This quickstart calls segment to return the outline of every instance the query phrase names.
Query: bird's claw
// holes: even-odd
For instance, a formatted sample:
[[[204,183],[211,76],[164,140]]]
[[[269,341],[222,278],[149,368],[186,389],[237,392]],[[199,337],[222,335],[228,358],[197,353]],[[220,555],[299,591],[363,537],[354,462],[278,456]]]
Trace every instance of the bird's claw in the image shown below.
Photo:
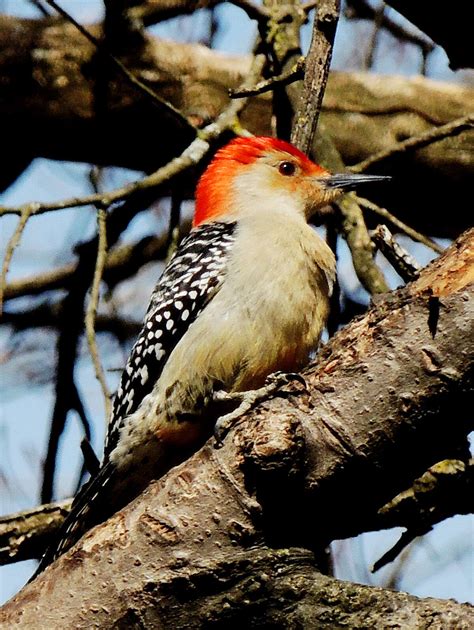
[[[218,418],[214,428],[215,448],[222,448],[224,440],[229,431],[246,412],[250,410],[255,403],[263,400],[283,386],[295,381],[299,382],[307,391],[307,384],[303,376],[297,373],[276,372],[269,375],[265,381],[265,385],[259,389],[242,392],[234,392],[228,393],[224,391],[218,391],[214,393],[214,401],[219,402],[237,402],[238,406],[232,411]]]
[[[295,381],[302,385],[306,392],[308,388],[307,383],[304,377],[300,373],[278,371],[273,373],[268,376],[265,382],[266,386],[273,388],[274,390],[278,389],[283,386]]]

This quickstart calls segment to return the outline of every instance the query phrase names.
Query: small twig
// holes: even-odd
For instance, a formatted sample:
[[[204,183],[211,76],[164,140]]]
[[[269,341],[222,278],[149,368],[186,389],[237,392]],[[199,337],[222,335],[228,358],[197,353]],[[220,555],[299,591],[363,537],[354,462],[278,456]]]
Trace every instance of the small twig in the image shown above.
[[[384,225],[379,225],[372,233],[372,238],[378,248],[405,282],[409,282],[417,277],[421,268],[414,259],[394,238],[388,228]]]
[[[336,332],[340,324],[341,316],[341,307],[340,300],[341,294],[340,285],[337,276],[336,277],[330,299],[330,311],[326,326],[329,337],[332,337]],[[338,233],[335,224],[333,220],[328,220],[326,227],[326,241],[337,260],[337,255]]]
[[[249,0],[229,0],[230,3],[245,11],[249,18],[265,23],[269,19],[270,13],[265,7],[257,5]]]
[[[0,517],[0,565],[2,565],[33,558],[40,558],[45,549],[59,528],[70,509],[71,499],[61,502],[45,504],[32,509],[5,516]]]
[[[365,69],[369,70],[373,66],[375,54],[378,44],[380,32],[383,22],[385,11],[385,3],[383,2],[375,11],[373,29],[368,49],[365,60]]]
[[[301,5],[301,10],[307,14],[308,13],[312,10],[318,7],[319,4],[319,0],[311,0],[307,2],[303,2]]]
[[[353,192],[345,195],[340,201],[335,204],[339,209],[341,217],[341,230],[350,250],[356,274],[363,287],[372,295],[387,292],[389,288],[382,272],[376,264],[373,258],[373,245],[366,226],[362,212],[354,197]]]
[[[473,513],[474,509],[474,459],[467,462],[455,459],[449,459],[437,463],[432,466],[419,478],[415,480],[412,487],[398,495],[378,511],[378,518],[375,524],[376,529],[402,526],[408,528],[395,545],[376,562],[372,570],[374,572],[393,560],[413,539],[430,531],[435,524],[454,515]]]
[[[40,0],[29,0],[30,4],[32,4],[41,13],[43,17],[50,17],[50,15],[46,8],[43,5]]]
[[[371,166],[384,160],[409,150],[417,149],[451,136],[457,135],[463,131],[474,127],[474,113],[469,115],[459,118],[439,127],[435,127],[421,134],[409,138],[401,142],[395,144],[390,148],[374,154],[368,158],[351,167],[350,170],[355,173],[363,172]]]
[[[407,225],[387,210],[364,198],[357,196],[355,196],[357,203],[362,207],[373,212],[382,217],[403,233],[408,236],[413,240],[422,244],[439,254],[443,253],[444,249],[434,241],[428,237]]]
[[[421,48],[422,52],[430,52],[434,50],[435,44],[430,40],[406,29],[386,15],[384,15],[382,21],[382,26],[398,40],[411,43]],[[375,20],[377,9],[373,7],[365,0],[352,0],[346,3],[345,17],[348,19],[358,19]]]
[[[100,468],[100,461],[97,457],[93,448],[90,442],[87,438],[83,438],[80,445],[84,460],[84,466],[88,473],[92,476],[96,475]]]
[[[182,198],[174,191],[171,197],[171,203],[169,225],[168,229],[166,261],[168,262],[176,250],[180,239],[180,230],[179,228],[180,224],[181,208]]]
[[[259,28],[262,41],[261,49],[265,51],[272,75],[279,75],[292,70],[297,62],[301,58],[300,31],[307,18],[306,14],[301,9],[300,0],[263,0],[264,7],[269,11],[270,17],[267,23]],[[272,94],[273,108],[273,127],[277,137],[286,140],[290,140],[294,115],[298,108],[300,101],[300,91],[293,83],[285,86],[276,86]]]
[[[410,531],[404,531],[396,543],[374,563],[371,569],[372,574],[376,572],[391,562],[393,562],[408,545],[414,541],[420,534]]]
[[[61,303],[48,301],[27,310],[16,311],[12,312],[5,310],[3,314],[3,323],[8,324],[15,331],[29,330],[39,328],[47,328],[56,329],[60,327],[61,322],[60,317],[61,307]],[[113,334],[121,341],[128,339],[137,335],[141,328],[141,321],[123,318],[116,314],[108,315],[99,314],[96,318],[95,325],[96,332],[109,332]]]
[[[86,437],[89,437],[89,431],[84,421],[84,416],[75,381],[75,365],[80,337],[84,329],[84,307],[86,295],[92,282],[96,261],[98,239],[94,238],[79,248],[79,259],[62,304],[56,348],[57,361],[55,383],[55,400],[48,444],[43,470],[42,501],[47,502],[51,501],[60,438],[64,430],[71,409],[77,410],[84,425]],[[141,198],[124,202],[111,213],[108,223],[108,245],[113,246],[145,200]]]
[[[339,0],[320,0],[314,19],[312,39],[306,61],[303,88],[303,92],[297,112],[295,116],[291,137],[292,142],[305,153],[309,152],[316,128],[321,108],[322,101],[328,77],[334,39],[339,16]]]
[[[273,90],[277,87],[282,87],[302,79],[304,75],[305,62],[305,58],[301,57],[292,68],[278,75],[265,80],[258,83],[252,88],[229,90],[229,94],[230,98],[238,98],[254,96]]]
[[[6,279],[13,254],[20,241],[23,232],[29,218],[33,212],[35,204],[30,204],[30,206],[24,207],[21,213],[20,218],[14,232],[9,241],[6,248],[0,280],[0,317],[2,316],[3,310],[3,298],[6,285]]]
[[[154,105],[171,112],[184,128],[188,128],[196,136],[197,130],[182,113],[169,102],[161,98],[149,87],[139,79],[114,55],[82,25],[78,22],[54,0],[45,0],[45,2],[53,8],[65,19],[69,22],[100,52],[104,53],[122,74],[131,86],[137,89],[143,94],[149,98]]]
[[[102,208],[98,208],[97,212],[98,234],[99,235],[98,242],[96,262],[90,298],[85,317],[86,336],[95,372],[96,377],[100,384],[103,393],[105,410],[105,420],[107,423],[110,416],[111,406],[111,395],[108,387],[98,351],[95,330],[95,322],[100,292],[100,286],[104,270],[107,253],[107,243],[106,224],[107,214],[106,210]]]
[[[42,204],[35,202],[16,207],[0,207],[0,216],[11,214],[21,215],[25,210],[31,215],[38,215],[46,212],[97,204],[106,208],[119,201],[129,198],[146,190],[150,190],[158,187],[186,169],[199,163],[210,148],[210,142],[215,141],[225,130],[231,130],[237,133],[242,133],[242,129],[237,123],[238,116],[247,103],[246,99],[240,99],[234,101],[220,114],[216,120],[199,131],[198,135],[181,154],[150,175],[113,191],[66,199],[62,201]],[[242,86],[251,86],[261,72],[264,62],[264,55],[257,55],[246,79]]]

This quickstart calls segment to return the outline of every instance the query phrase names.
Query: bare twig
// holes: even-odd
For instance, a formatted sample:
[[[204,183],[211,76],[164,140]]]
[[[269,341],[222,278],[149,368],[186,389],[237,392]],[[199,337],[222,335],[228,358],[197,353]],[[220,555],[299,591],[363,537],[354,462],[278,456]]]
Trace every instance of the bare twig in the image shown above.
[[[429,53],[435,48],[435,44],[427,38],[410,31],[406,29],[398,23],[391,19],[388,15],[384,15],[382,19],[382,26],[398,40],[407,42],[415,45],[421,48],[423,54]],[[349,19],[362,19],[373,20],[377,19],[377,9],[372,6],[365,0],[348,0],[345,12],[345,17]]]
[[[97,204],[106,208],[117,202],[132,197],[136,194],[155,189],[186,169],[199,163],[210,148],[210,142],[214,141],[227,129],[241,134],[242,130],[238,122],[238,116],[247,103],[247,99],[240,99],[233,102],[219,115],[217,119],[198,132],[198,137],[191,142],[181,155],[173,159],[150,175],[118,189],[105,193],[97,193],[81,197],[70,198],[62,201],[42,204],[36,203],[31,203],[16,207],[0,207],[0,216],[8,214],[21,214],[27,211],[31,216],[51,211]],[[260,75],[264,62],[264,55],[257,55],[246,79],[242,85],[246,87],[254,84]]]
[[[82,25],[78,22],[54,0],[45,0],[45,2],[53,8],[63,17],[68,21],[100,52],[104,53],[116,67],[132,87],[136,88],[143,94],[150,99],[153,105],[158,106],[161,110],[165,109],[175,117],[182,127],[187,128],[196,136],[197,130],[182,113],[169,102],[158,96],[155,92],[139,79],[114,55]]]
[[[233,4],[246,12],[249,18],[265,23],[269,19],[270,13],[265,7],[257,5],[249,0],[229,0],[231,4]]]
[[[61,302],[52,302],[48,301],[27,310],[15,311],[9,311],[5,310],[3,314],[3,323],[11,326],[14,331],[30,330],[37,328],[44,328],[57,329],[61,324],[60,313],[61,315]],[[95,326],[96,332],[109,332],[114,334],[121,342],[137,335],[141,327],[141,322],[137,320],[128,319],[115,314],[100,314],[96,317]]]
[[[297,112],[295,116],[291,139],[293,143],[304,152],[308,154],[320,114],[322,100],[326,86],[332,52],[333,43],[339,16],[339,0],[321,0],[318,5],[314,20],[311,45],[306,59],[303,92]]]
[[[17,226],[7,245],[1,272],[0,283],[0,318],[3,311],[3,298],[6,285],[6,279],[13,254],[20,240],[25,227],[29,218],[30,217],[35,206],[34,204],[30,204],[30,206],[24,208],[21,213]]]
[[[433,240],[407,225],[387,210],[364,198],[356,196],[356,200],[359,205],[364,208],[371,211],[380,216],[390,223],[403,233],[408,236],[413,240],[422,244],[439,254],[440,254],[445,250]]]
[[[363,172],[373,165],[393,156],[398,155],[406,151],[420,148],[448,137],[456,135],[467,129],[474,128],[474,113],[469,115],[459,118],[439,127],[435,127],[423,133],[400,142],[387,149],[374,154],[368,158],[351,167],[350,170],[355,173]]]
[[[38,507],[6,516],[0,517],[0,564],[3,565],[27,559],[40,557],[51,539],[58,530],[70,508],[71,500],[61,501],[61,502],[45,504]]]
[[[76,410],[84,426],[86,437],[90,439],[90,432],[75,381],[75,365],[79,340],[84,328],[84,303],[86,294],[92,282],[97,252],[97,239],[93,239],[79,248],[79,259],[68,287],[68,292],[63,301],[59,321],[59,333],[56,348],[57,359],[55,385],[55,402],[52,416],[49,441],[44,466],[42,490],[42,502],[51,501],[60,438],[64,429],[70,409]],[[108,238],[110,246],[113,246],[131,220],[149,199],[140,198],[128,199],[110,213],[108,224]]]
[[[456,514],[469,514],[474,512],[474,459],[467,462],[457,460],[444,460],[432,466],[419,478],[415,481],[412,487],[398,495],[378,511],[378,527],[389,528],[398,524],[407,528],[395,545],[374,564],[372,571],[376,571],[395,559],[400,552],[415,538],[428,532],[437,523]]]
[[[361,209],[354,198],[353,192],[344,196],[336,205],[339,209],[341,216],[341,231],[350,249],[355,271],[358,278],[364,288],[372,295],[379,293],[383,293],[389,290],[388,286],[382,272],[376,264],[373,257],[373,245],[368,232]]]
[[[86,312],[85,323],[87,340],[95,372],[96,377],[100,384],[104,398],[105,414],[106,423],[110,417],[111,405],[111,395],[108,387],[98,351],[95,330],[95,322],[100,292],[100,287],[107,255],[107,238],[106,227],[107,211],[103,208],[98,208],[97,212],[98,234],[99,235],[98,242],[96,262],[89,303]]]
[[[176,250],[180,240],[180,226],[181,206],[182,200],[180,195],[175,190],[171,198],[170,216],[168,229],[166,261],[169,261]]]
[[[270,17],[264,28],[260,28],[262,39],[262,47],[266,53],[269,63],[271,74],[280,75],[292,70],[301,57],[300,34],[301,27],[307,18],[306,13],[301,8],[300,0],[263,0],[264,7],[269,11]],[[285,86],[274,85],[273,96],[273,111],[276,135],[280,138],[290,140],[293,124],[294,115],[298,108],[300,97],[300,91],[292,83]]]
[[[382,25],[385,12],[385,5],[383,1],[380,6],[375,10],[373,29],[365,59],[365,69],[369,69],[372,68],[379,39],[380,31]]]
[[[31,4],[36,8],[37,8],[43,17],[50,17],[50,15],[48,11],[43,5],[41,1],[42,0],[29,0],[30,4]]]
[[[258,83],[252,88],[229,90],[229,94],[230,98],[237,98],[254,96],[273,90],[277,87],[282,87],[290,84],[303,78],[305,65],[305,58],[301,57],[292,68],[278,75],[262,81]]]
[[[372,238],[377,246],[404,281],[408,282],[416,278],[419,273],[420,267],[410,254],[396,241],[391,233],[385,225],[380,225],[372,232]]]

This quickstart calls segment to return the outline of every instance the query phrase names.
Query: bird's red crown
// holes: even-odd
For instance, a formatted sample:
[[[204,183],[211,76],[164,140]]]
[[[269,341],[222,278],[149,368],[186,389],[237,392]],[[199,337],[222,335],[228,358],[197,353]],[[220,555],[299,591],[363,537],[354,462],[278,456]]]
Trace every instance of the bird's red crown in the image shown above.
[[[313,162],[301,151],[286,141],[266,136],[237,137],[217,151],[212,161],[200,179],[196,191],[196,204],[193,225],[196,226],[200,224],[223,214],[229,206],[229,189],[228,182],[244,167],[253,163],[261,156],[272,151],[278,151],[283,152],[297,159],[301,168],[309,174],[325,174],[324,170]]]

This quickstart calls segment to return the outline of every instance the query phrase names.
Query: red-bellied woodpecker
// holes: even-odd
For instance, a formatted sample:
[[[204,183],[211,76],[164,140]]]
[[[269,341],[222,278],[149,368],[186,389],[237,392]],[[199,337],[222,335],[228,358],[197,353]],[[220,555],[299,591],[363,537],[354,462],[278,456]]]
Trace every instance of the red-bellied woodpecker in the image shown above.
[[[113,404],[103,462],[97,474],[78,492],[57,544],[44,555],[39,571],[72,545],[88,528],[108,517],[136,496],[149,482],[186,457],[210,436],[213,430],[204,412],[218,390],[233,393],[258,389],[274,371],[299,371],[308,361],[310,354],[317,346],[329,312],[329,300],[335,278],[335,260],[331,250],[307,222],[317,209],[336,199],[342,191],[362,182],[384,179],[380,177],[348,174],[332,175],[288,143],[267,137],[236,138],[218,152],[197,186],[194,226],[167,266],[153,294],[143,326],[126,365]]]

